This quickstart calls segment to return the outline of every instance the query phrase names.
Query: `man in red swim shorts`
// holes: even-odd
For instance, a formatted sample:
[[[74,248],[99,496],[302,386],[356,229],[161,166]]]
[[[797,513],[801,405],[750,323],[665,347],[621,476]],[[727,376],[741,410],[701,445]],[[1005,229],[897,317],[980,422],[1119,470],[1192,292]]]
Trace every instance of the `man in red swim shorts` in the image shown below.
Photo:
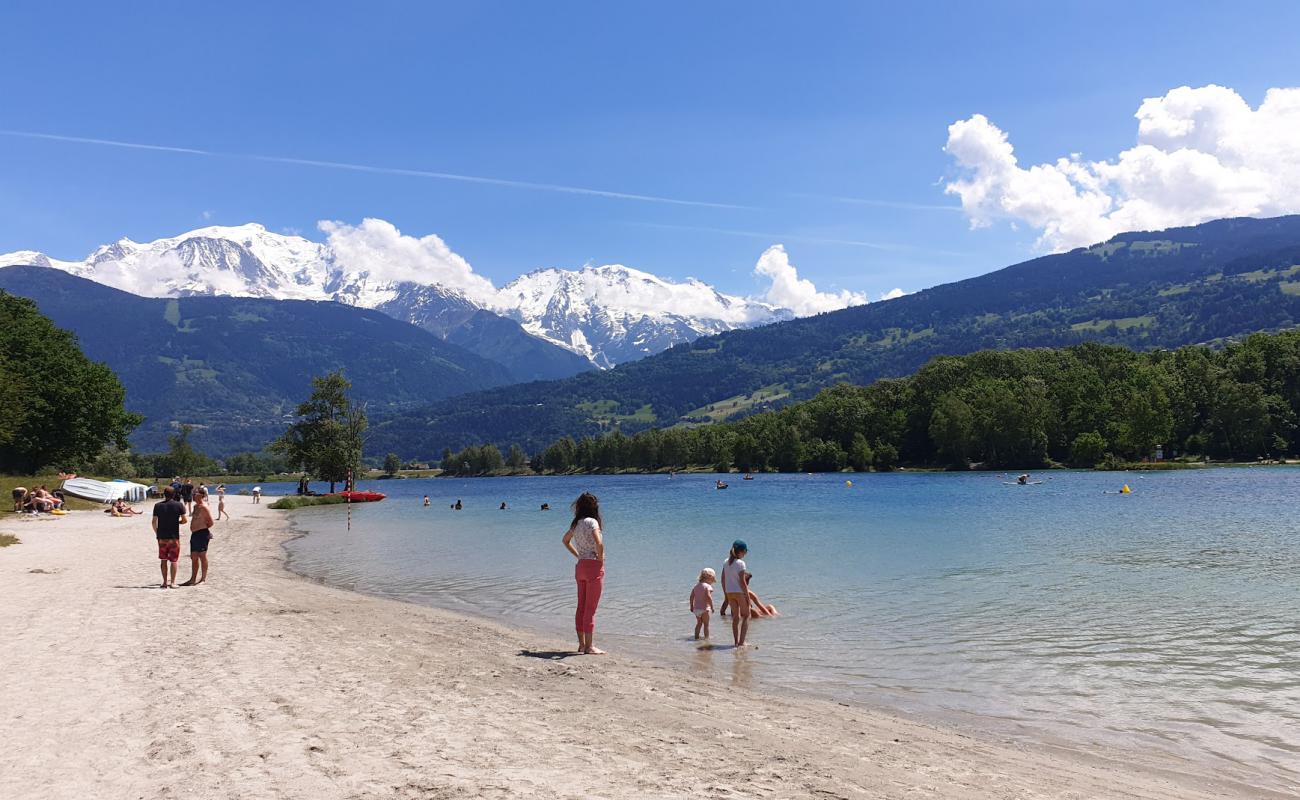
[[[180,526],[186,522],[184,506],[177,500],[175,490],[170,486],[164,488],[164,500],[154,505],[151,523],[156,536],[162,577],[162,588],[175,588],[175,580],[180,550]]]

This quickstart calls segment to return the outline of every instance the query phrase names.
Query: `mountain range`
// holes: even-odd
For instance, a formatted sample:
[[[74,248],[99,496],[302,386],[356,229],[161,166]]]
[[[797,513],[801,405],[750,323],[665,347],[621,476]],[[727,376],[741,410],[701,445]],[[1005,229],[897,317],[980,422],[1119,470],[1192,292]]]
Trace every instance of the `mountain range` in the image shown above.
[[[522,276],[497,290],[436,237],[396,239],[404,249],[382,235],[397,230],[379,220],[367,220],[362,226],[322,225],[331,237],[324,243],[266,230],[262,225],[212,226],[141,244],[126,238],[97,248],[82,261],[64,261],[33,250],[0,255],[0,266],[25,265],[48,267],[147,297],[233,296],[301,300],[328,300],[380,311],[505,365],[515,382],[564,377],[596,367],[608,368],[698,337],[794,317],[791,311],[760,301],[726,295],[699,281],[674,282],[618,264],[577,270],[541,269]]]
[[[375,311],[331,302],[230,297],[145,298],[96,283],[61,270],[41,267],[0,267],[0,289],[29,298],[59,327],[75,332],[86,356],[109,365],[125,386],[127,409],[144,414],[145,422],[132,436],[133,445],[144,452],[165,449],[167,435],[182,425],[192,425],[194,445],[215,456],[260,449],[281,432],[296,407],[309,393],[311,377],[344,368],[358,400],[367,404],[372,417],[392,416],[431,400],[512,382],[507,368],[418,328]]]
[[[1199,343],[1215,344],[1253,332],[1287,329],[1300,322],[1300,215],[1267,219],[1231,219],[1157,232],[1124,233],[1098,245],[1030,260],[975,278],[935,287],[904,297],[756,328],[702,337],[647,358],[561,380],[502,387],[442,401],[417,412],[408,411],[375,427],[371,449],[427,457],[444,449],[488,442],[522,445],[532,453],[558,438],[608,431],[698,424],[738,417],[807,397],[837,382],[863,383],[912,373],[933,356],[1018,347],[1064,346],[1092,340],[1150,350]]]

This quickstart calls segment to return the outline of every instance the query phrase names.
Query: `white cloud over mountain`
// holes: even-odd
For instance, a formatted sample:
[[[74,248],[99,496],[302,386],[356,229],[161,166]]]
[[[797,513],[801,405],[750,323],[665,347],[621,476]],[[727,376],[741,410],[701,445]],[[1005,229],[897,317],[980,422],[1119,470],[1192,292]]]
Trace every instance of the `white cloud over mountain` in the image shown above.
[[[804,316],[843,308],[868,302],[866,295],[844,290],[837,293],[819,291],[812,281],[800,278],[783,245],[778,244],[770,247],[761,255],[754,269],[754,275],[770,280],[770,285],[760,299],[772,305],[789,309],[797,316]]]
[[[0,266],[29,264],[56,268],[144,296],[230,295],[303,300],[331,300],[372,309],[424,326],[442,336],[481,309],[518,322],[527,332],[580,354],[604,368],[712,333],[764,324],[866,302],[864,294],[822,292],[796,272],[780,244],[766,250],[753,272],[771,282],[761,297],[730,296],[697,279],[675,281],[620,265],[588,266],[578,270],[541,269],[519,277],[499,289],[437,235],[411,236],[383,219],[366,218],[356,225],[332,220],[317,223],[326,240],[318,243],[296,235],[270,232],[260,224],[203,227],[178,236],[141,243],[126,238],[101,246],[82,261],[59,261],[39,252],[23,251],[0,255]]]
[[[951,124],[945,149],[956,161],[962,176],[946,185],[946,193],[958,195],[973,227],[986,226],[1003,217],[1040,231],[1039,247],[1057,251],[1101,241],[1123,231],[1160,229],[1234,216],[1266,216],[1300,212],[1300,88],[1271,88],[1255,110],[1234,90],[1213,84],[1197,88],[1181,87],[1142,102],[1135,115],[1138,122],[1137,145],[1108,160],[1088,161],[1076,153],[1049,163],[1021,167],[1007,134],[981,113]]]
[[[402,233],[395,225],[382,219],[366,218],[358,225],[323,220],[317,224],[326,237],[325,245],[334,264],[349,273],[367,273],[372,281],[434,284],[454,289],[483,306],[499,308],[513,307],[518,298],[504,298],[490,280],[474,272],[472,264],[451,249],[437,234],[418,237]],[[869,302],[866,295],[845,290],[838,292],[820,292],[812,281],[799,277],[782,244],[769,247],[757,261],[753,274],[770,282],[766,290],[753,299],[793,312],[797,317]],[[620,287],[620,307],[652,314],[668,310],[681,315],[713,318],[739,323],[754,323],[750,310],[711,290],[698,291],[703,284],[693,281],[682,283],[659,280],[638,282],[636,293]],[[598,303],[605,298],[594,295],[588,299]],[[627,271],[620,264],[611,266]]]
[[[403,234],[395,225],[382,219],[365,218],[359,226],[335,221],[320,221],[317,226],[327,236],[326,245],[335,265],[350,273],[366,272],[374,282],[404,282],[438,285],[458,290],[475,302],[488,303],[497,292],[491,281],[475,273],[469,262],[455,252],[437,234],[418,237]]]

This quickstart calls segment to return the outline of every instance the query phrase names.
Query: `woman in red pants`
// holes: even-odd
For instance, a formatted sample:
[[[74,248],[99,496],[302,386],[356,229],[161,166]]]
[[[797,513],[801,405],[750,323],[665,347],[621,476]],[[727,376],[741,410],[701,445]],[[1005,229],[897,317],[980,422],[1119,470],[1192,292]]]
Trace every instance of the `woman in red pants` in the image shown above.
[[[578,641],[578,652],[582,654],[601,655],[605,652],[593,646],[594,618],[603,587],[604,561],[603,525],[597,498],[589,492],[584,492],[573,504],[574,517],[570,527],[563,537],[563,545],[578,559],[575,570],[575,577],[577,584],[577,604],[575,623]]]

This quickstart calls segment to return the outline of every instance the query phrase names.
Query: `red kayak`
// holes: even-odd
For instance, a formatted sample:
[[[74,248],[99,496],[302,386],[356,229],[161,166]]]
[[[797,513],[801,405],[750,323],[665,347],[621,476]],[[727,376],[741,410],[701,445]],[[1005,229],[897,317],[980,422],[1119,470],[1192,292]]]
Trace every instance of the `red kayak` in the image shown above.
[[[344,491],[336,493],[339,496],[343,497],[351,502],[373,502],[385,499],[385,494],[376,492],[360,491]]]

